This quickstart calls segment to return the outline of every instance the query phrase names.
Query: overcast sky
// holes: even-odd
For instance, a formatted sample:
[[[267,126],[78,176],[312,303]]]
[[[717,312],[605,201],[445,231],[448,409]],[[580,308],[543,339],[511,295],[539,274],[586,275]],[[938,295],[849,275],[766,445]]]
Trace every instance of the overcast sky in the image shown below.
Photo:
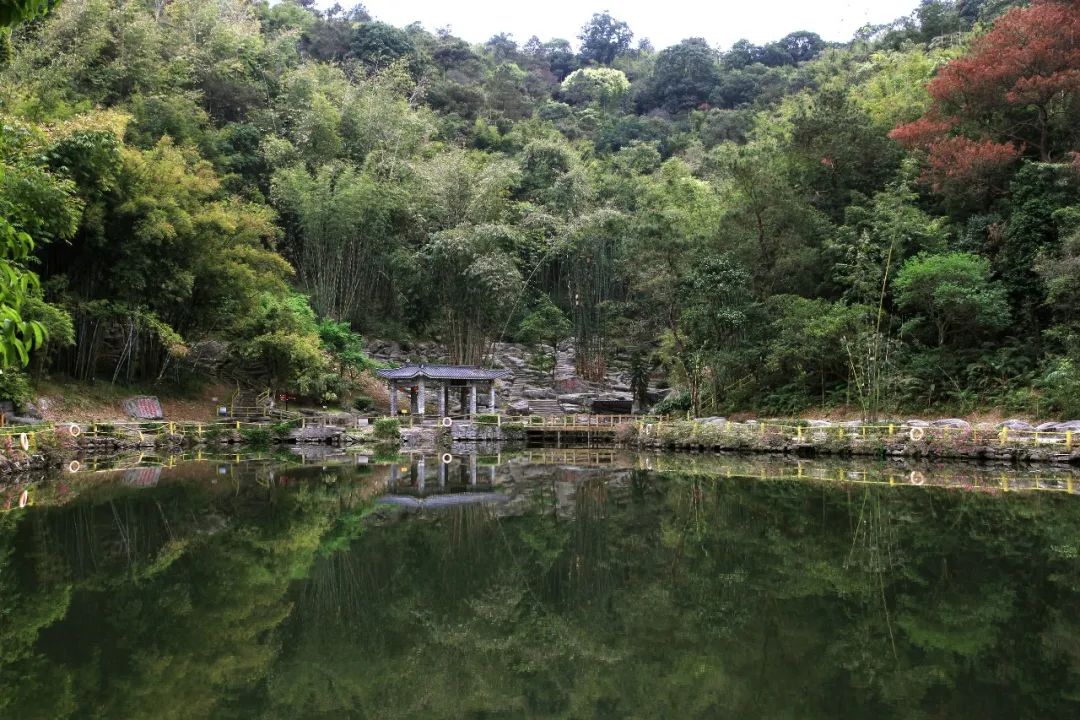
[[[736,39],[747,38],[756,44],[778,39],[792,31],[810,30],[831,41],[848,41],[858,28],[868,23],[884,23],[912,12],[919,0],[622,0],[596,0],[590,3],[579,0],[534,0],[527,2],[508,0],[364,0],[364,5],[375,18],[399,27],[418,20],[428,31],[448,26],[454,34],[471,42],[482,42],[500,32],[508,32],[522,45],[533,33],[543,40],[558,36],[574,42],[581,27],[595,12],[607,10],[616,18],[626,21],[634,33],[634,42],[647,36],[658,50],[689,37],[703,37],[715,47],[725,51]],[[320,0],[320,6],[329,6],[334,0]],[[346,0],[338,0],[344,8],[353,4]]]

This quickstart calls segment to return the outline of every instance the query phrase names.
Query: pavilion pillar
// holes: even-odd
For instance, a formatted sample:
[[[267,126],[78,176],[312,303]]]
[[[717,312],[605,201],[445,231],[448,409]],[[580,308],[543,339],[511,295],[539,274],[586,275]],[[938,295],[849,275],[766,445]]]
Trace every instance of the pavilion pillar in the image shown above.
[[[422,377],[418,379],[417,402],[417,414],[424,417],[426,410],[426,387],[424,378]]]
[[[442,382],[438,390],[438,414],[440,418],[445,417],[447,414],[446,410],[447,400],[447,390],[445,382]]]
[[[417,391],[415,387],[410,387],[409,391],[410,401],[410,414],[413,415],[417,414],[418,411],[417,406]]]
[[[469,455],[469,484],[475,486],[477,483],[477,455],[474,453]]]
[[[468,391],[466,387],[462,387],[459,392],[459,400],[460,414],[464,416],[468,415],[467,404],[467,393]]]
[[[491,413],[496,413],[496,390],[494,381],[490,384],[489,393],[489,408]]]
[[[395,418],[398,414],[398,389],[396,383],[392,381],[388,383],[390,407],[390,415]]]
[[[417,489],[421,491],[425,489],[426,475],[426,458],[421,454],[416,463]]]
[[[469,389],[469,416],[474,417],[477,413],[477,389],[475,384],[470,384]]]

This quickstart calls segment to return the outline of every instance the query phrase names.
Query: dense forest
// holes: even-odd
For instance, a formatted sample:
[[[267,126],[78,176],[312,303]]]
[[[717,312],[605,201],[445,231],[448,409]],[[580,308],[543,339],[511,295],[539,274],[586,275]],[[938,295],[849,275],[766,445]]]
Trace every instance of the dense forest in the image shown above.
[[[586,17],[577,40],[497,37],[475,46],[444,30],[384,25],[362,7],[319,9],[310,1],[190,0],[67,0],[2,4],[0,37],[0,276],[5,362],[2,395],[24,396],[34,375],[133,382],[182,382],[200,375],[208,343],[225,341],[231,368],[283,388],[330,400],[349,394],[346,368],[363,369],[360,336],[440,340],[458,362],[483,362],[496,340],[551,344],[573,338],[580,375],[598,378],[613,360],[630,363],[638,392],[660,375],[679,391],[663,403],[669,410],[795,412],[811,406],[852,404],[871,416],[890,408],[968,411],[991,405],[1018,412],[1080,414],[1080,105],[1080,6],[1070,1],[924,0],[911,15],[838,44],[799,31],[762,46],[742,40],[723,52],[694,37],[659,51],[609,12]]]

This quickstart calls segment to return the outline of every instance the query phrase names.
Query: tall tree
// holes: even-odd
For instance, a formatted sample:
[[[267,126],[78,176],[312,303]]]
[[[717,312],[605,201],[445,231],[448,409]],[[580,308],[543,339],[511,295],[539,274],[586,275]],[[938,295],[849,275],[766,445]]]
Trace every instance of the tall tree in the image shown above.
[[[610,65],[615,59],[629,50],[633,35],[627,23],[616,19],[606,11],[602,13],[595,13],[587,24],[583,26],[578,37],[581,42],[580,56],[584,62],[592,62],[603,65]]]
[[[689,38],[660,52],[657,57],[646,100],[647,107],[661,107],[671,112],[678,112],[694,108],[709,102],[720,81],[717,53],[701,38]]]

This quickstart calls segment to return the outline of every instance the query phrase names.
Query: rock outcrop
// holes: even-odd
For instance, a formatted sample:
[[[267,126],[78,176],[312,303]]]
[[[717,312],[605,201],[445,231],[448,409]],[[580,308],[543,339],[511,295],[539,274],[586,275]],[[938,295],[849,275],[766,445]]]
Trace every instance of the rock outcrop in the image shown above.
[[[576,349],[571,341],[558,345],[554,370],[541,370],[533,365],[531,352],[526,346],[512,343],[497,343],[493,346],[492,367],[509,370],[513,375],[510,381],[498,383],[496,390],[500,408],[512,414],[568,414],[593,411],[603,414],[628,414],[634,406],[628,360],[616,358],[611,363],[600,381],[587,380],[576,373]],[[448,363],[448,355],[444,347],[432,342],[411,344],[374,340],[369,340],[366,350],[373,359],[395,363],[417,362]],[[660,386],[649,386],[650,403],[662,398],[665,392]]]

